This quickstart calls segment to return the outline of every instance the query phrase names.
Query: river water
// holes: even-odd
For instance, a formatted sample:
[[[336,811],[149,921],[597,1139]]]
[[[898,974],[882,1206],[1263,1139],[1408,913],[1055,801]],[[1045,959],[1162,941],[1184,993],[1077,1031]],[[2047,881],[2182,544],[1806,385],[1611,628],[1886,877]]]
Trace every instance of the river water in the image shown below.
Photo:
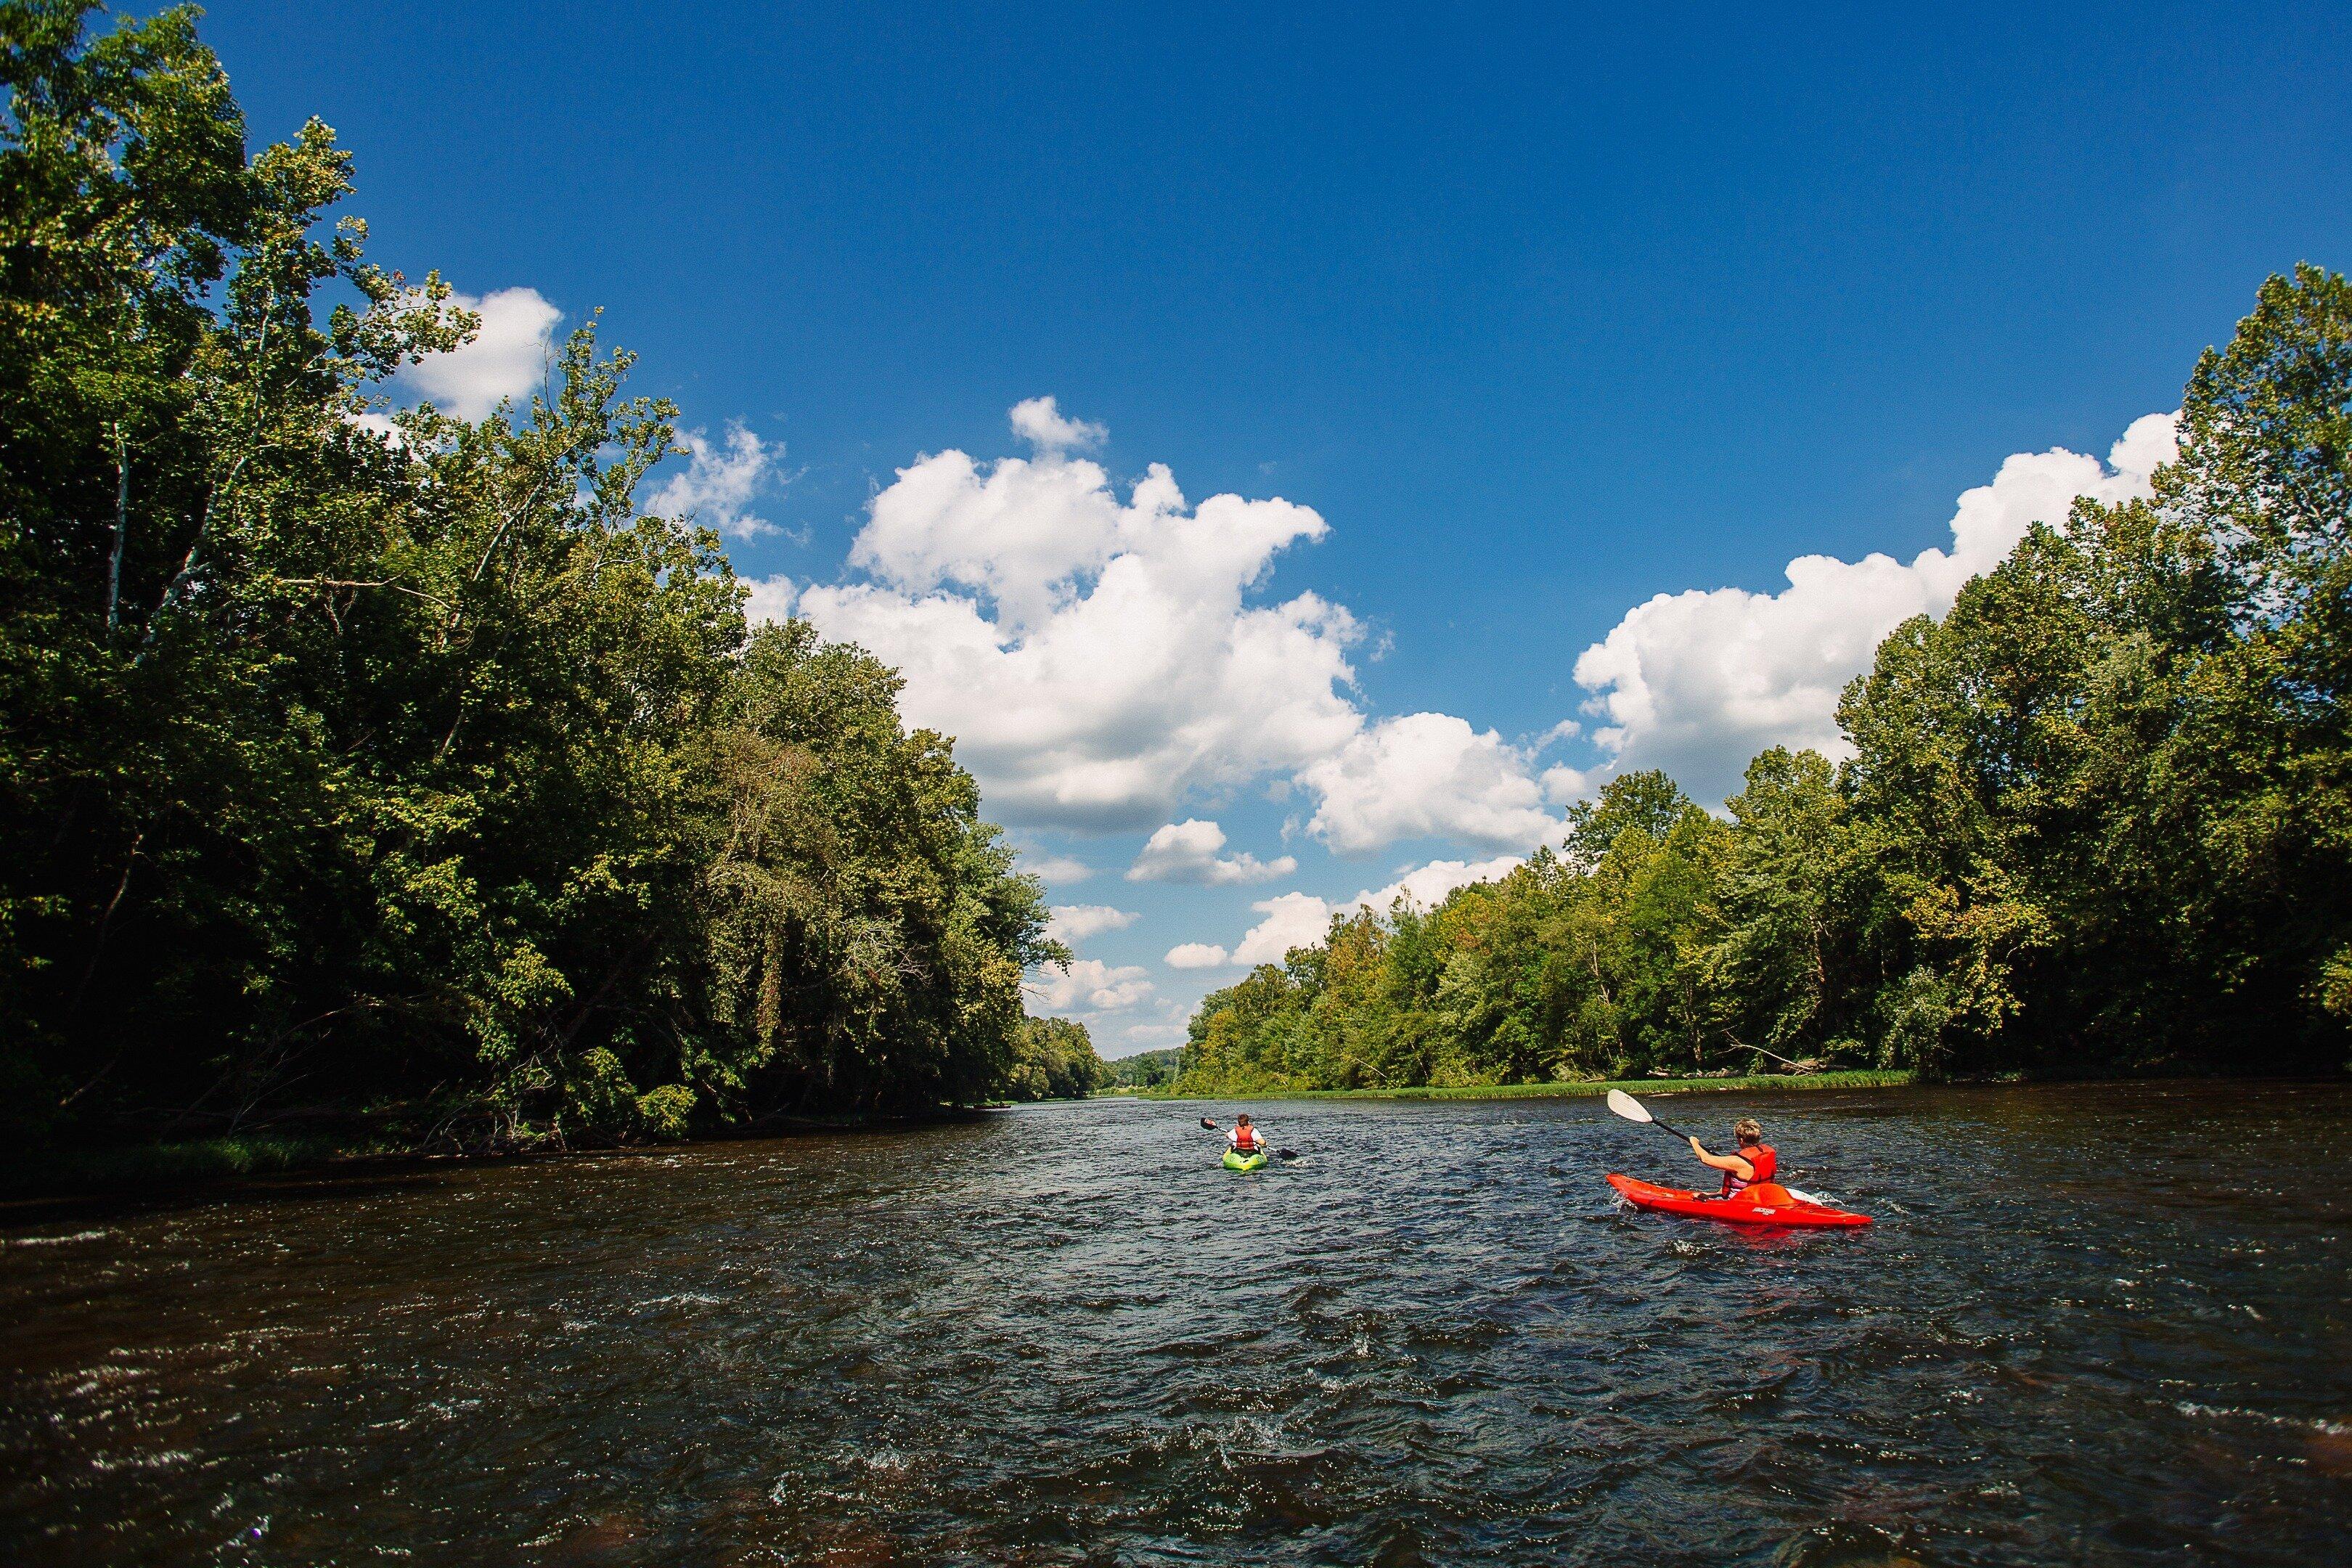
[[[178,1204],[15,1222],[0,1240],[0,1562],[47,1563],[1501,1563],[1872,1565],[2338,1563],[2352,1555],[2352,1090],[2164,1085],[1661,1099],[1659,1113],[1711,1131],[1752,1110],[1782,1152],[1784,1179],[1879,1216],[1869,1230],[1770,1235],[1617,1211],[1605,1170],[1686,1182],[1704,1173],[1657,1132],[1612,1120],[1596,1102],[1269,1103],[1253,1108],[1298,1161],[1234,1175],[1196,1119],[1234,1106],[1092,1101],[906,1131],[283,1183]]]

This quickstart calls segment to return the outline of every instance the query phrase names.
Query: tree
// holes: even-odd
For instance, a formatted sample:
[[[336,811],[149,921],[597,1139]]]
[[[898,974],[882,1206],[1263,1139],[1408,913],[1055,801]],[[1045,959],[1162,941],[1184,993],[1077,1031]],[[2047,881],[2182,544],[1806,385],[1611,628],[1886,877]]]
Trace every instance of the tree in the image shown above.
[[[1112,1069],[1098,1058],[1084,1026],[1072,1020],[1049,1017],[1025,1019],[1016,1037],[1013,1066],[1007,1079],[1006,1098],[1021,1100],[1086,1098],[1113,1080]]]
[[[234,1130],[295,1114],[393,1117],[415,1137],[470,1146],[678,1134],[802,1110],[898,1110],[988,1098],[1015,1065],[1023,968],[1055,957],[1037,883],[1017,875],[945,737],[901,728],[891,671],[797,625],[751,631],[717,537],[641,508],[643,479],[677,448],[666,403],[625,395],[629,355],[599,353],[593,325],[572,335],[539,394],[469,425],[426,407],[388,415],[380,386],[400,363],[455,346],[477,327],[434,276],[415,288],[362,258],[363,226],[326,215],[352,188],[350,160],[320,123],[248,160],[228,84],[182,9],[87,37],[87,4],[0,5],[9,113],[0,131],[0,1070],[19,1130],[77,1138]]]

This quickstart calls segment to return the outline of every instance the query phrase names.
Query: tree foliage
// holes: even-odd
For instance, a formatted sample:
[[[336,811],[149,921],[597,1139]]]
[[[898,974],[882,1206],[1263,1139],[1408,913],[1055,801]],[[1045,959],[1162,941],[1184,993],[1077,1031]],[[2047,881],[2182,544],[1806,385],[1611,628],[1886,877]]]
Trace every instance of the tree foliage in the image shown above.
[[[1917,617],[1890,634],[1839,706],[1848,761],[1774,749],[1755,759],[1721,819],[1698,810],[1662,773],[1629,773],[1570,813],[1567,839],[1498,881],[1459,889],[1433,910],[1361,910],[1335,919],[1325,939],[1206,999],[1192,1026],[1181,1082],[1196,1090],[1503,1082],[1826,1063],[1951,1072],[2310,1071],[2344,1066],[2352,1007],[2352,293],[2343,278],[2309,266],[2267,282],[2229,346],[2202,355],[2184,394],[2179,458],[2154,475],[2154,498],[2111,506],[2080,501],[2064,525],[2036,528],[1998,568],[1967,585],[1942,620]]]
[[[1004,1079],[1004,1097],[1017,1100],[1087,1098],[1114,1079],[1111,1067],[1099,1058],[1083,1024],[1057,1017],[1026,1019],[1015,1038],[1013,1065]]]
[[[475,327],[436,276],[415,285],[364,260],[364,226],[327,214],[352,189],[350,158],[320,122],[248,159],[240,111],[186,9],[89,33],[86,3],[0,4],[0,1075],[17,1129],[59,1137],[230,1128],[310,1110],[403,1107],[464,1144],[677,1134],[787,1111],[919,1107],[995,1094],[1031,1040],[1019,992],[1024,968],[1054,956],[1038,886],[1017,874],[944,737],[901,729],[891,671],[797,625],[747,629],[742,593],[710,532],[639,509],[641,481],[676,446],[667,405],[624,395],[629,360],[575,332],[532,397],[469,425],[427,407],[390,415],[381,385],[404,362],[460,343]]]
[[[1121,1089],[1166,1089],[1174,1082],[1181,1068],[1181,1047],[1166,1047],[1109,1060],[1106,1065],[1109,1076],[1108,1084]]]

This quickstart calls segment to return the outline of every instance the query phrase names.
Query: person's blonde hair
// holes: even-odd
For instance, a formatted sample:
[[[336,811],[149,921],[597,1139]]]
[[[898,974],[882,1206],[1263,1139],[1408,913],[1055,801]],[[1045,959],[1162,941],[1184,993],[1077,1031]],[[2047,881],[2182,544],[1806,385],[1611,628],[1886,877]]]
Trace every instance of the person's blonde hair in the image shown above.
[[[1736,1122],[1733,1131],[1737,1139],[1741,1144],[1760,1143],[1762,1140],[1762,1130],[1759,1123],[1753,1119],[1742,1118]]]

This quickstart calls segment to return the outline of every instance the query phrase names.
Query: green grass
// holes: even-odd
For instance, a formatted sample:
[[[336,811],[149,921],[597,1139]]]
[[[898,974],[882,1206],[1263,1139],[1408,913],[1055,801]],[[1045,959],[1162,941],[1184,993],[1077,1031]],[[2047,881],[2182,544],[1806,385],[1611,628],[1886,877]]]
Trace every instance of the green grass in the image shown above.
[[[1725,1092],[1778,1092],[1906,1087],[1918,1081],[1914,1072],[1891,1070],[1844,1070],[1800,1076],[1783,1075],[1694,1079],[1652,1079],[1608,1081],[1344,1089],[1261,1089],[1189,1094],[1146,1091],[1143,1097],[1172,1099],[1286,1100],[1458,1100],[1591,1098],[1619,1089],[1643,1095]]]

